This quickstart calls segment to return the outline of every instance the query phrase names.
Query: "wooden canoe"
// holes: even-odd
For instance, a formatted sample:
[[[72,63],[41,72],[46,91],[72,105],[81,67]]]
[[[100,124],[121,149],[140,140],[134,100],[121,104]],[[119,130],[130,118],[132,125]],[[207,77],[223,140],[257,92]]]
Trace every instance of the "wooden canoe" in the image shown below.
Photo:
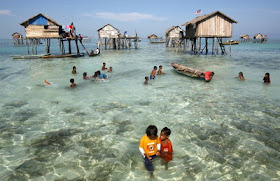
[[[11,57],[14,59],[38,59],[43,57],[44,56],[46,55],[15,55]]]
[[[239,41],[230,41],[228,42],[224,42],[221,44],[226,45],[235,45],[239,44]]]
[[[205,80],[204,79],[204,72],[200,70],[198,70],[184,66],[180,64],[175,63],[171,63],[171,65],[174,69],[175,71],[179,73],[193,78],[197,78]]]
[[[93,55],[89,54],[89,57],[94,57],[100,55],[100,53],[98,54],[91,54]]]
[[[85,56],[84,55],[83,53],[79,54],[70,54],[56,55],[46,55],[41,58],[62,58],[73,57],[73,58]]]

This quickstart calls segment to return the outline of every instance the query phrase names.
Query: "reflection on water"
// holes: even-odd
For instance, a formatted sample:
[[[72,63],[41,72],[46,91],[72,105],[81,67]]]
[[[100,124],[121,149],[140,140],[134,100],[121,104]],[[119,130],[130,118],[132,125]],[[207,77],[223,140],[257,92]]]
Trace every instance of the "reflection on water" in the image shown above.
[[[102,51],[101,56],[92,58],[39,60],[13,60],[7,56],[7,52],[20,51],[15,47],[5,47],[5,52],[0,58],[0,96],[1,100],[0,125],[0,180],[141,180],[146,180],[150,177],[145,169],[138,148],[140,139],[145,133],[146,126],[155,124],[159,130],[166,126],[172,130],[171,138],[173,145],[174,155],[167,172],[160,160],[155,160],[155,180],[277,180],[280,176],[280,126],[279,122],[280,110],[279,83],[276,78],[280,76],[277,67],[279,63],[279,49],[273,44],[260,45],[243,44],[233,47],[233,57],[221,56],[193,56],[175,52],[160,45],[151,45],[143,41],[139,50]],[[171,69],[170,62],[177,62],[198,69],[215,71],[215,78],[209,83],[179,75]],[[103,72],[109,76],[108,81],[99,81],[83,80],[82,75],[86,71],[90,76],[102,66],[103,61],[114,68],[112,73]],[[148,85],[143,85],[144,77],[149,75],[154,65],[163,65],[163,70],[167,75],[157,76],[155,80],[150,80]],[[270,72],[272,83],[268,86],[262,84],[262,78],[265,72]],[[241,81],[234,79],[241,70],[247,81]],[[69,88],[70,78],[74,78],[77,85],[73,90]],[[77,67],[77,75],[71,75],[73,65]],[[43,80],[51,81],[52,85],[44,85]]]

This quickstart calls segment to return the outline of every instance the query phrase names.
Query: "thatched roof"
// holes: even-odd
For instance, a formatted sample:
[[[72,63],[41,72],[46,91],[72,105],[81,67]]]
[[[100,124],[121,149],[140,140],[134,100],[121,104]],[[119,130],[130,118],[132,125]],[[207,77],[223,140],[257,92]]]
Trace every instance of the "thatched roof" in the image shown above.
[[[17,32],[16,32],[12,34],[12,36],[17,35],[21,35],[21,36],[23,35]]]
[[[263,39],[263,35],[259,33],[255,35],[254,34],[254,39]]]
[[[148,39],[154,39],[158,38],[158,36],[154,34],[150,35],[149,34]]]
[[[96,31],[99,31],[105,27],[108,26],[110,26],[119,32],[119,29],[116,28],[110,24],[107,24],[105,25]]]
[[[245,39],[250,39],[249,35],[248,34],[244,34],[239,36],[242,38]]]
[[[182,31],[183,32],[182,28],[181,28],[178,26],[173,26],[169,28],[168,28],[165,33],[166,35],[170,33],[169,32],[175,29],[175,28],[179,28],[181,32]]]
[[[232,23],[237,23],[237,21],[236,21],[224,14],[219,11],[218,11],[208,14],[197,17],[194,19],[185,23],[184,25],[183,23],[183,26],[187,26],[191,24],[193,25],[196,24],[200,23],[200,22],[209,18],[218,14],[224,17],[229,21]]]
[[[46,18],[47,20],[58,26],[62,26],[54,20],[47,16],[41,13],[38,14],[32,17],[21,23],[19,24],[25,27],[28,25],[29,25],[29,20],[33,19],[41,15],[42,16]]]

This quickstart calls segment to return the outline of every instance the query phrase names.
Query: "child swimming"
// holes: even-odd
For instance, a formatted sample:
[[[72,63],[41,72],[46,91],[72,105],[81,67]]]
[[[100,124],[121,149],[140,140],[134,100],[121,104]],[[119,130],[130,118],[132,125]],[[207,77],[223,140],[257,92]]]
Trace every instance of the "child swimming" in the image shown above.
[[[157,135],[157,131],[158,133],[157,127],[153,125],[150,125],[146,130],[146,135],[141,138],[139,147],[139,151],[141,152],[146,169],[150,172],[150,177],[153,178],[153,174],[154,168],[152,162],[160,153],[161,146],[159,137]]]
[[[149,78],[148,76],[145,76],[145,80],[144,84],[148,84]]]
[[[84,72],[83,75],[83,79],[86,79],[91,78],[87,76],[87,72]]]
[[[165,162],[165,169],[168,170],[168,162],[172,160],[172,155],[173,151],[172,144],[169,138],[171,133],[171,130],[169,128],[165,127],[161,130],[160,138],[161,140],[161,145],[160,156]]]
[[[76,87],[76,83],[75,85],[74,80],[73,78],[71,79],[70,80],[71,84],[70,87]]]
[[[112,72],[112,68],[111,66],[107,72]]]
[[[77,72],[76,71],[76,67],[74,66],[73,65],[72,74],[76,74]]]
[[[245,80],[244,75],[243,77],[243,72],[239,72],[239,73],[238,77],[235,78],[239,78],[241,80]]]
[[[266,73],[263,79],[264,83],[268,83],[269,85],[270,81],[270,74],[268,73]]]

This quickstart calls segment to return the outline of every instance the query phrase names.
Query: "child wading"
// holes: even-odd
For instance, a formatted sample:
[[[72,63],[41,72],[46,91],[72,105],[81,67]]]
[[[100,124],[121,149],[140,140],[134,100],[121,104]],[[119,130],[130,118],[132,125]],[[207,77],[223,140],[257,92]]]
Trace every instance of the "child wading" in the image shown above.
[[[153,125],[150,125],[146,130],[146,135],[141,138],[140,142],[139,149],[143,157],[143,160],[146,168],[150,173],[150,177],[153,178],[153,174],[154,168],[152,162],[152,160],[156,158],[159,154],[160,148],[161,146],[159,137],[157,135],[157,131],[158,133],[157,127]]]
[[[165,127],[161,130],[160,138],[161,140],[161,144],[160,157],[164,160],[165,164],[165,169],[168,170],[168,162],[172,160],[172,155],[173,151],[172,144],[169,138],[170,134],[171,134],[171,130],[169,128]]]

